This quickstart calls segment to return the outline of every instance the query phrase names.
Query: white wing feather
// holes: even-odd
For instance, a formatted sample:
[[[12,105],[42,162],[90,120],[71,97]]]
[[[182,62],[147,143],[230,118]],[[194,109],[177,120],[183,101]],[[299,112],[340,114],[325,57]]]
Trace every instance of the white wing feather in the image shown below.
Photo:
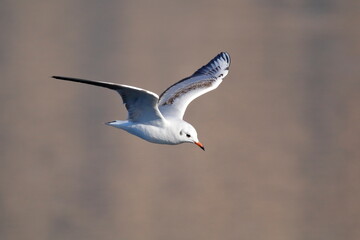
[[[210,91],[215,89],[219,86],[223,79],[228,73],[231,60],[229,54],[225,52],[221,52],[207,64],[196,71],[193,75],[178,82],[171,86],[167,89],[160,95],[159,102],[159,109],[162,114],[165,118],[178,118],[182,119],[188,104],[196,98]]]

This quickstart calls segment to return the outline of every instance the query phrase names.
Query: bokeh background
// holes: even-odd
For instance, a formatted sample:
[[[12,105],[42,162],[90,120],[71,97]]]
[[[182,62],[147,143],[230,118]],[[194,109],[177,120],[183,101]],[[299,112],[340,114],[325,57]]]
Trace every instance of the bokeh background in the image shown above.
[[[120,1],[70,0],[56,1],[34,0],[2,0],[0,4],[0,70],[1,74],[0,107],[0,240],[84,239],[89,240],[138,239],[171,240],[182,239],[230,240],[247,239],[290,239],[305,240],[360,239],[360,5],[358,0],[216,0],[198,1],[136,0]],[[221,51],[228,51],[233,59],[230,72],[218,89],[199,98],[189,106],[185,118],[197,128],[199,138],[206,147],[205,153],[195,145],[164,146],[148,143],[125,132],[103,125],[108,121],[126,118],[127,114],[118,95],[110,90],[50,79],[53,74],[121,83],[145,88],[159,94],[171,84],[190,75]]]

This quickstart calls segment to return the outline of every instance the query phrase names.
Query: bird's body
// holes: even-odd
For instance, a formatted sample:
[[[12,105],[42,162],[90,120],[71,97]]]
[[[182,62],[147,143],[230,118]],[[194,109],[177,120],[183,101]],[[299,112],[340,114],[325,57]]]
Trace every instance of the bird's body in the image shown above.
[[[122,129],[147,141],[160,144],[169,144],[173,145],[187,142],[194,143],[204,150],[204,146],[199,142],[195,128],[190,124],[183,120],[183,116],[187,107],[190,102],[199,96],[218,87],[222,80],[228,73],[230,62],[230,58],[229,54],[223,52],[219,54],[206,65],[202,67],[189,77],[182,80],[171,86],[159,96],[152,92],[131,86],[112,83],[73,78],[56,76],[52,78],[64,80],[78,82],[108,88],[117,91],[121,96],[128,111],[128,120],[118,120],[106,123],[107,125]]]
[[[149,122],[139,123],[127,121],[119,121],[119,120],[107,123],[107,125],[122,129],[149,142],[160,144],[168,144],[173,145],[182,143],[178,137],[177,137],[181,129],[184,125],[188,124],[187,122],[175,119],[171,121],[166,120],[162,121],[157,120]]]

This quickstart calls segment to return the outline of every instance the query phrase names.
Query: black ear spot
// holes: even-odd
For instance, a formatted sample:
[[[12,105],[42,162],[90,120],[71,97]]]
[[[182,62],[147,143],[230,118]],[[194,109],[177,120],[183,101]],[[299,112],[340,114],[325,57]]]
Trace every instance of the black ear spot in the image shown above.
[[[178,134],[183,135],[183,131],[179,131],[181,132]]]

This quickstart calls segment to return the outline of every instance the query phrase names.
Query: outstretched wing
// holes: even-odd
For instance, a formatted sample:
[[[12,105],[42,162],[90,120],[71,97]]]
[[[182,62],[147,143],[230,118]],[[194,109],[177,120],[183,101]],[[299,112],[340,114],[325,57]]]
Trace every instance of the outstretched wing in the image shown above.
[[[207,64],[196,71],[193,75],[178,82],[171,86],[160,95],[159,102],[159,108],[164,117],[174,118],[178,118],[182,119],[188,104],[196,98],[208,92],[217,88],[222,81],[222,80],[228,73],[231,60],[229,54],[225,52],[221,52]]]
[[[53,76],[53,78],[63,80],[83,83],[103,87],[108,88],[117,91],[120,95],[128,111],[128,120],[134,122],[143,122],[161,119],[164,119],[158,108],[158,95],[152,92],[142,89],[130,86],[112,83],[96,81],[74,78],[57,76]]]

